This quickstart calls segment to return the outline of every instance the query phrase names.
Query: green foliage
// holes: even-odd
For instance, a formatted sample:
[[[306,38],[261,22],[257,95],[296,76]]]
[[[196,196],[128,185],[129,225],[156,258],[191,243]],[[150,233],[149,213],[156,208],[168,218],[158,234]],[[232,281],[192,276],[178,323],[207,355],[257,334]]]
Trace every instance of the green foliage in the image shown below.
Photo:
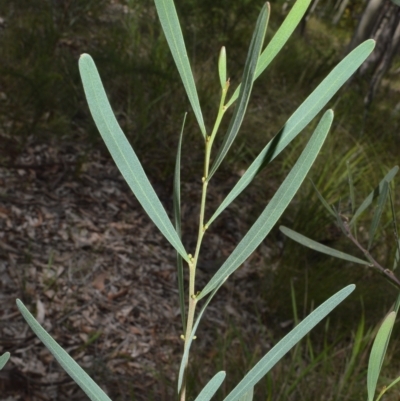
[[[62,2],[51,2],[40,0],[34,3],[25,0],[21,0],[17,3],[3,3],[2,16],[6,22],[6,28],[0,34],[0,84],[3,98],[0,122],[1,131],[7,142],[8,156],[12,156],[28,135],[42,135],[58,133],[63,135],[71,130],[71,121],[78,118],[79,100],[78,90],[79,78],[76,69],[76,50],[90,42],[91,30],[99,21],[99,16],[105,9],[106,1],[82,0],[74,1],[67,7],[63,7]]]
[[[17,305],[24,318],[35,333],[46,346],[64,369],[89,397],[93,401],[110,401],[110,399],[103,391],[90,377],[69,355],[43,328],[26,308],[20,300],[17,300]]]
[[[350,216],[346,215],[325,200],[320,192],[315,188],[323,205],[336,221],[337,225],[345,236],[352,242],[355,247],[363,253],[365,260],[361,259],[326,246],[315,241],[286,227],[281,226],[280,230],[288,237],[304,246],[333,257],[364,265],[373,268],[386,278],[391,284],[400,289],[400,281],[393,271],[381,265],[370,253],[375,236],[381,223],[381,218],[390,196],[391,225],[394,229],[395,239],[394,247],[396,251],[394,267],[397,267],[396,259],[398,259],[398,235],[395,211],[393,207],[393,201],[390,195],[390,184],[398,171],[398,166],[394,166],[385,176],[374,189],[361,203],[359,207],[355,209],[355,190],[350,169],[348,169],[349,179]],[[378,381],[400,303],[400,296],[398,296],[395,309],[386,316],[379,329],[372,347],[368,367],[367,383],[368,401],[374,401]],[[367,208],[371,206],[374,200],[377,200],[366,242],[368,246],[363,246],[359,239],[363,233],[357,231],[356,222]],[[376,400],[380,399],[386,391],[400,380],[399,377],[380,392]]]
[[[206,131],[201,110],[193,76],[189,62],[181,29],[173,0],[155,0],[155,2],[160,21],[169,46],[189,99],[197,119],[199,126],[204,137],[206,137]]]
[[[127,140],[120,127],[108,102],[106,94],[101,82],[100,78],[92,58],[88,55],[82,55],[79,62],[80,70],[85,91],[89,104],[92,115],[101,134],[109,150],[119,169],[133,192],[150,217],[159,229],[186,261],[189,261],[187,253],[184,248],[179,237],[162,205],[148,179],[135,153]]]
[[[353,212],[350,216],[331,205],[325,200],[319,191],[315,188],[323,205],[333,217],[335,222],[345,236],[361,251],[364,256],[364,260],[360,259],[319,243],[286,227],[280,227],[281,231],[290,238],[303,245],[319,252],[341,259],[371,267],[379,272],[398,288],[400,288],[400,281],[390,269],[386,269],[374,259],[370,252],[380,221],[383,212],[386,205],[390,190],[389,185],[398,171],[398,167],[394,166],[385,176],[371,193],[361,202],[360,206],[356,209],[354,203],[354,190],[352,180],[349,178],[349,189],[351,208]],[[366,247],[363,246],[357,238],[363,234],[357,232],[357,228],[356,221],[360,216],[372,203],[377,198],[377,203],[370,226]],[[398,236],[395,212],[392,206],[391,213],[392,211],[391,223],[395,230],[396,242],[394,248],[397,250]]]
[[[10,354],[11,353],[8,352],[4,353],[4,354],[0,356],[0,370],[4,367],[10,357]]]
[[[221,96],[214,125],[209,135],[204,121],[199,94],[173,0],[155,0],[156,8],[165,37],[202,135],[193,139],[198,141],[200,136],[204,146],[204,163],[197,243],[193,255],[187,252],[181,240],[180,192],[180,172],[183,126],[179,140],[174,177],[174,225],[170,220],[133,149],[119,125],[112,110],[93,59],[84,53],[78,63],[85,93],[93,119],[114,161],[146,213],[177,252],[177,261],[179,297],[182,316],[184,346],[182,360],[179,372],[177,392],[181,401],[191,397],[187,393],[187,378],[190,367],[190,349],[201,319],[210,301],[229,277],[253,252],[269,233],[292,200],[311,168],[325,141],[333,120],[333,110],[325,111],[304,149],[269,203],[239,244],[206,285],[198,292],[196,286],[196,270],[201,251],[202,242],[209,226],[217,217],[253,179],[264,166],[269,163],[308,125],[352,74],[372,52],[375,43],[370,40],[362,44],[337,65],[288,120],[280,131],[266,146],[219,208],[207,223],[205,218],[208,183],[221,165],[236,138],[246,113],[254,82],[283,47],[308,8],[310,0],[298,0],[279,29],[264,50],[262,50],[270,12],[269,4],[265,2],[258,17],[243,69],[242,79],[229,101],[225,102],[230,85],[226,70],[226,49],[222,48],[218,70],[220,83],[216,91]],[[354,290],[355,285],[348,285],[330,297],[300,322],[255,365],[226,397],[226,401],[249,401],[253,398],[254,386],[323,319]],[[37,322],[19,299],[17,305],[26,321],[66,371],[92,400],[109,400],[107,396],[100,388]],[[221,371],[212,378],[195,400],[206,401],[211,399],[225,378],[225,372]],[[213,145],[226,111],[235,101],[235,107],[226,132],[211,164]],[[384,183],[371,235],[374,237],[389,192],[388,185]],[[189,287],[184,294],[183,276],[184,262],[189,273]],[[347,222],[332,208],[343,231],[347,231]],[[385,352],[381,346],[374,355],[381,361]],[[384,335],[379,333],[380,344],[389,337],[387,329]],[[198,312],[198,302],[208,296]],[[6,353],[1,359],[3,365],[8,357]],[[364,254],[372,264],[368,251]]]
[[[375,393],[378,380],[387,348],[391,333],[395,322],[396,314],[393,310],[385,319],[382,324],[377,334],[371,351],[369,363],[367,383],[368,395],[368,400],[373,401]]]

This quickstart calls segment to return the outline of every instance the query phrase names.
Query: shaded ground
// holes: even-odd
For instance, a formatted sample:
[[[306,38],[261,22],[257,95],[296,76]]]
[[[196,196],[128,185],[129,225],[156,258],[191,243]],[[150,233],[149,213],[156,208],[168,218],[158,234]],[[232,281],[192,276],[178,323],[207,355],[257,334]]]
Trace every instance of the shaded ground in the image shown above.
[[[83,149],[74,142],[60,147],[29,142],[25,151],[14,165],[0,168],[0,297],[2,307],[0,313],[0,352],[11,351],[11,362],[0,373],[1,400],[78,400],[87,398],[65,374],[24,322],[15,306],[15,299],[20,298],[35,316],[54,337],[102,386],[113,399],[171,399],[182,347],[174,251],[149,220],[123,180],[113,163],[98,151]],[[210,375],[215,372],[211,345],[216,334],[223,334],[227,327],[227,321],[243,328],[243,336],[251,338],[264,329],[253,312],[255,306],[265,317],[267,310],[257,294],[266,261],[276,252],[265,242],[225,286],[210,306],[200,329],[194,352],[207,353],[210,361]],[[198,275],[199,289],[210,279],[215,260],[224,259],[248,228],[239,218],[249,212],[254,201],[249,194],[240,209],[233,207],[225,212],[213,231],[209,232],[203,247],[204,255]],[[238,177],[218,177],[218,194],[211,188],[208,204],[214,209],[221,197]],[[197,205],[200,188],[199,183],[183,184],[182,198]],[[197,209],[183,203],[183,218],[187,227],[197,227]],[[162,182],[153,184],[168,211],[172,209],[172,199]],[[195,237],[189,231],[185,245],[190,250],[194,245]],[[257,345],[264,350],[269,347],[268,340]]]

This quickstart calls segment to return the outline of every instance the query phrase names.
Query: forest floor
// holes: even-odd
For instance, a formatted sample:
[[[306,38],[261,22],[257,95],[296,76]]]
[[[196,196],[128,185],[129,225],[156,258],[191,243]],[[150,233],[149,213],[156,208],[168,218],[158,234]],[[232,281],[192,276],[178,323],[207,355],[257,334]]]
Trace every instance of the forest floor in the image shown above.
[[[62,370],[26,324],[16,307],[15,300],[20,298],[37,319],[51,334],[99,383],[114,400],[172,399],[182,351],[181,327],[174,251],[151,222],[124,181],[111,159],[104,156],[100,151],[82,147],[75,142],[59,145],[29,142],[19,158],[11,165],[0,168],[0,347],[0,352],[11,351],[11,359],[0,375],[1,400],[79,400],[88,398]],[[202,368],[202,380],[206,381],[216,372],[213,360],[216,336],[224,336],[229,324],[241,328],[243,337],[249,339],[266,329],[254,313],[255,308],[268,321],[268,309],[258,294],[267,261],[280,252],[266,240],[224,286],[220,293],[211,303],[198,332],[198,339],[193,350],[195,356],[199,351],[210,363]],[[226,258],[248,228],[242,217],[249,213],[254,201],[250,193],[240,209],[231,206],[221,217],[205,238],[197,281],[200,290],[211,277],[217,261]],[[191,206],[199,200],[201,183],[193,182],[182,185],[184,233],[184,245],[191,250],[196,240],[198,208]],[[238,177],[220,175],[209,191],[208,206],[213,210]],[[171,183],[152,182],[168,212],[172,210]],[[268,338],[256,345],[265,351],[270,347]]]

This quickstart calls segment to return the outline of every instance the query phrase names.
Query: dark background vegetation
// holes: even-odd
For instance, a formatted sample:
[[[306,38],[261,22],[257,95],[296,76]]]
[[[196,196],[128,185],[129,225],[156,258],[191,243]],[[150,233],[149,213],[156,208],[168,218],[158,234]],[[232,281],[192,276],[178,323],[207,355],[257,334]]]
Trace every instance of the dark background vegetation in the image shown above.
[[[116,115],[153,182],[170,188],[173,171],[177,140],[184,112],[189,111],[183,153],[184,161],[183,180],[191,180],[202,164],[202,141],[156,15],[154,5],[150,1],[68,0],[17,0],[4,3],[0,9],[0,166],[17,169],[20,154],[33,143],[53,143],[63,147],[72,142],[81,143],[83,149],[99,149],[108,155],[89,114],[77,67],[79,55],[88,52],[95,60]],[[239,174],[252,160],[268,139],[272,137],[296,108],[345,54],[367,3],[361,0],[335,1],[321,0],[315,8],[255,86],[243,129],[222,168],[225,173]],[[372,99],[366,100],[374,73],[359,74],[329,103],[335,112],[334,126],[310,177],[325,197],[346,212],[348,207],[347,161],[352,169],[359,203],[398,160],[400,135],[400,58],[395,54]],[[357,282],[359,300],[334,313],[332,319],[336,326],[329,332],[343,340],[342,349],[350,346],[356,328],[355,323],[364,311],[368,327],[375,326],[397,294],[385,281],[372,272],[306,250],[282,237],[277,229],[270,235],[282,249],[276,269],[260,286],[265,288],[263,299],[279,317],[294,318],[290,283],[294,283],[300,318],[334,291],[351,282]],[[261,3],[257,0],[186,0],[176,2],[208,130],[212,124],[219,99],[217,59],[220,46],[227,46],[228,72],[234,89],[240,80],[246,52]],[[282,223],[327,244],[359,256],[344,239],[319,203],[311,185],[307,181],[282,219]],[[261,175],[252,190],[262,195],[275,190],[303,147],[307,136],[302,135]],[[392,262],[395,250],[393,234],[387,224],[380,232],[374,248],[375,256],[384,266]],[[293,2],[273,1],[267,40],[271,38],[290,8]],[[323,338],[323,328],[315,334],[316,348],[328,356],[330,351],[319,339]],[[369,211],[359,225],[367,230],[372,215]],[[254,215],[242,217],[252,221],[264,203],[254,205]],[[77,177],[85,160],[84,152],[75,168]],[[389,211],[384,217],[383,226],[390,221]],[[392,355],[399,355],[395,347]],[[394,198],[397,203],[395,184]]]

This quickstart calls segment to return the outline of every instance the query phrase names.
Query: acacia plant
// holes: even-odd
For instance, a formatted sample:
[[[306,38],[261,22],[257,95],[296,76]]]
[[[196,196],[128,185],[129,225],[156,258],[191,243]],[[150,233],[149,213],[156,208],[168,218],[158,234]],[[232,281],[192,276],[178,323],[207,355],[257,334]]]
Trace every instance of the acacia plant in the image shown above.
[[[341,205],[330,205],[313,183],[314,188],[319,199],[345,237],[352,243],[355,249],[362,253],[363,259],[327,246],[305,236],[285,226],[279,228],[286,236],[304,246],[327,255],[353,263],[362,265],[379,273],[393,286],[397,289],[398,295],[395,305],[384,319],[380,327],[371,350],[367,374],[367,381],[368,401],[379,401],[386,392],[400,381],[400,376],[392,381],[388,386],[384,386],[375,399],[376,388],[379,376],[397,314],[400,307],[400,280],[396,274],[400,259],[400,240],[391,186],[393,180],[399,170],[398,166],[393,167],[378,184],[363,200],[357,207],[356,202],[356,191],[349,163],[347,163],[349,190],[348,198],[349,202],[345,210],[341,210]],[[394,234],[394,243],[392,244],[393,262],[389,268],[380,263],[377,256],[373,254],[373,246],[379,231],[388,226],[382,222],[382,214],[389,203],[390,226]],[[365,222],[360,221],[360,217],[372,206],[375,201],[376,203],[369,229],[365,228]]]
[[[173,197],[174,201],[174,223],[170,219],[148,179],[135,153],[121,129],[113,113],[94,62],[89,55],[83,54],[78,62],[84,89],[91,113],[99,131],[120,171],[145,211],[164,236],[176,250],[180,309],[182,318],[183,353],[178,376],[177,397],[182,401],[195,398],[193,394],[187,395],[186,382],[191,345],[202,317],[209,303],[223,284],[255,250],[268,234],[292,199],[309,171],[323,144],[333,120],[333,110],[325,111],[297,161],[265,208],[231,254],[219,268],[204,288],[196,288],[196,268],[200,257],[202,241],[209,227],[265,166],[271,162],[308,124],[325,106],[331,98],[371,53],[374,47],[372,39],[364,42],[338,64],[294,112],[279,131],[265,146],[217,209],[209,217],[206,208],[207,188],[229,150],[241,127],[254,83],[283,47],[306,12],[311,0],[298,0],[266,47],[264,43],[271,7],[267,2],[261,8],[250,44],[240,83],[230,81],[227,72],[227,53],[224,46],[219,53],[218,66],[220,87],[214,89],[221,93],[215,121],[209,130],[203,116],[193,75],[173,0],[155,0],[156,9],[166,38],[199,128],[198,138],[204,145],[204,168],[197,178],[202,187],[197,242],[195,249],[185,249],[185,239],[181,237],[180,197],[180,165],[183,128],[181,132],[177,150]],[[254,387],[261,378],[304,336],[354,290],[354,285],[349,285],[332,296],[317,308],[278,343],[255,365],[226,397],[225,401],[252,400]],[[30,326],[66,371],[92,400],[109,400],[108,396],[39,324],[21,301],[17,300],[18,307]],[[225,372],[221,371],[211,378],[197,397],[196,401],[205,401],[211,399],[225,378]],[[219,132],[220,124],[230,106],[234,108],[226,133]],[[219,148],[213,149],[217,135],[222,135]],[[0,366],[9,356],[6,352],[0,360]],[[188,288],[184,288],[184,277],[188,276]],[[230,86],[237,86],[232,92]]]

